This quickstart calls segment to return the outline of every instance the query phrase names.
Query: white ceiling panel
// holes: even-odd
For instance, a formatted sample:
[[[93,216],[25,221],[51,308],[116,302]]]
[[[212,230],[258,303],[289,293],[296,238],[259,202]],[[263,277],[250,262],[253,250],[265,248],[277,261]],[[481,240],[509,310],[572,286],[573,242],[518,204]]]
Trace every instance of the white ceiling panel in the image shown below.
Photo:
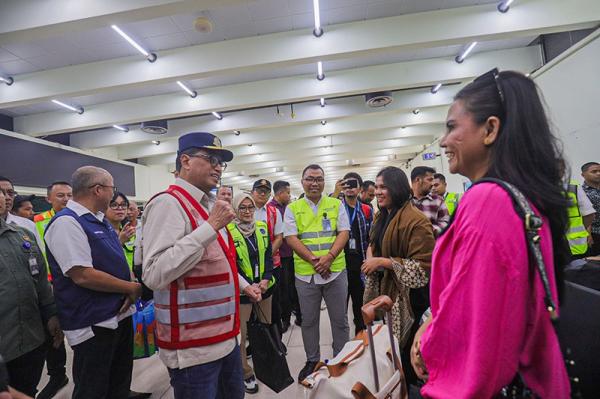
[[[33,72],[40,69],[32,64],[22,59],[18,59],[13,61],[4,61],[0,62],[0,71],[1,71],[7,74],[14,75],[23,74]]]
[[[287,1],[277,0],[254,0],[247,3],[248,10],[251,18],[255,21],[284,17],[290,15],[289,5]]]
[[[171,34],[174,33],[179,33],[181,30],[177,24],[168,16],[149,20],[134,22],[120,26],[123,30],[135,38],[146,38]]]
[[[288,15],[288,16],[281,17],[270,19],[262,20],[254,22],[255,26],[255,31],[259,34],[265,34],[274,33],[292,30],[293,28],[293,24],[292,17]]]

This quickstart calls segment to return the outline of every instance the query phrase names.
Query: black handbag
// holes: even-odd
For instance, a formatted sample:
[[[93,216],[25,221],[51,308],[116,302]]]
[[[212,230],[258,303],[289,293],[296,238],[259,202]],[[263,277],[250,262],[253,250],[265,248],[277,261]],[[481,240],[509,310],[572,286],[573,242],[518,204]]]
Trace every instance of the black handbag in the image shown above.
[[[499,179],[491,178],[484,178],[478,181],[473,185],[487,182],[495,183],[501,187],[509,194],[512,199],[514,208],[519,217],[523,219],[528,250],[531,259],[530,264],[533,263],[541,279],[544,289],[544,301],[556,332],[558,317],[556,305],[552,297],[545,264],[540,247],[540,239],[539,232],[542,226],[542,219],[534,213],[525,196],[513,185]],[[521,375],[517,373],[512,382],[501,389],[496,398],[528,399],[539,398],[531,389],[527,387]],[[576,384],[578,380],[575,378],[571,378],[572,398],[582,397]],[[569,367],[573,361],[569,359],[566,359],[567,372],[569,372]]]
[[[257,315],[262,312],[258,306],[254,305],[253,310],[254,315],[247,324],[247,337],[252,348],[252,354],[253,366],[256,378],[275,392],[278,393],[294,383],[290,373],[286,358],[285,351],[277,327],[273,324],[268,324],[260,322]]]

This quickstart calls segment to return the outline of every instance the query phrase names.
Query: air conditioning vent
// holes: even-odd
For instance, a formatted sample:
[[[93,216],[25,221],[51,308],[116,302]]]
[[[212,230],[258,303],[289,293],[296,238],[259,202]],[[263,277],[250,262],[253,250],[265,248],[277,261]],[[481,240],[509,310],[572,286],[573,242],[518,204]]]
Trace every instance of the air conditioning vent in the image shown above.
[[[389,104],[393,101],[392,92],[390,91],[386,91],[382,92],[369,93],[365,95],[365,99],[368,106],[374,108],[381,107],[385,106]]]
[[[261,175],[257,174],[251,174],[247,176],[250,178],[254,178],[252,179],[257,178]]]
[[[141,130],[145,132],[150,134],[159,135],[166,134],[168,130],[168,124],[166,120],[157,120],[155,121],[149,121],[141,123]]]

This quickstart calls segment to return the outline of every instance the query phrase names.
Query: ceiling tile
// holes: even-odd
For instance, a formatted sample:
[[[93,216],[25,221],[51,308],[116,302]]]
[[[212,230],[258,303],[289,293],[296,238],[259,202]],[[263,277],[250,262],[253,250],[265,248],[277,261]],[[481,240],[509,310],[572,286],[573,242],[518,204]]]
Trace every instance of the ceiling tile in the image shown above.
[[[69,65],[70,64],[65,58],[60,55],[52,54],[35,57],[25,59],[30,63],[42,70],[57,68]]]
[[[358,6],[366,4],[366,0],[320,0],[319,5],[321,11],[326,10],[338,8],[342,8],[350,6]],[[420,1],[422,0],[417,0]]]
[[[130,23],[123,26],[123,30],[131,32],[131,34],[140,38],[145,38],[159,36],[182,32],[178,25],[168,16],[158,18]]]
[[[373,2],[367,5],[367,18],[370,19],[380,18],[398,15],[402,15],[403,1],[399,0],[385,0],[383,1],[379,1]]]
[[[209,11],[210,18],[214,20],[215,23],[221,26],[221,29],[226,30],[229,26],[234,25],[242,25],[251,23],[252,21],[246,4],[234,6],[234,5],[220,7]]]
[[[290,13],[295,14],[306,13],[310,12],[311,14],[313,10],[313,4],[312,0],[288,0],[288,4],[290,12]]]
[[[12,61],[17,60],[20,58],[19,57],[11,53],[7,50],[0,47],[0,62],[7,61]]]
[[[281,32],[288,31],[292,30],[292,16],[287,16],[282,18],[277,18],[259,21],[254,22],[256,32],[259,34],[265,34]]]
[[[402,12],[403,14],[416,13],[428,11],[438,10],[443,8],[444,0],[420,0],[416,1],[405,1],[403,5]]]
[[[122,42],[118,43],[96,46],[95,50],[100,57],[101,55],[101,59],[109,59],[139,54],[142,58],[142,55],[127,42]]]
[[[153,50],[163,50],[167,49],[183,47],[191,45],[191,41],[186,34],[182,33],[174,33],[165,35],[147,38],[145,40],[149,47]]]
[[[213,32],[209,33],[203,33],[192,30],[184,32],[190,43],[192,45],[202,44],[207,43],[220,41],[225,40],[225,36],[222,31],[219,27],[219,25],[215,25]]]
[[[249,24],[228,26],[224,31],[224,35],[227,40],[255,36],[258,34],[255,28],[254,23],[247,23]]]
[[[16,61],[0,62],[0,70],[10,75],[16,75],[20,74],[33,72],[39,70],[39,68],[31,64],[24,60],[14,60]]]
[[[76,45],[83,48],[93,48],[97,46],[110,44],[115,43],[119,43],[124,40],[109,27],[102,27],[102,28],[85,31],[80,31],[75,35],[71,35],[71,41]]]
[[[297,14],[292,16],[292,20],[293,28],[294,30],[303,29],[307,28],[314,27],[314,18],[312,13],[305,13],[303,14]]]
[[[354,21],[364,20],[366,17],[366,5],[351,6],[327,10],[323,10],[321,14],[322,16],[322,23],[325,25],[329,25],[349,22]]]
[[[290,13],[287,1],[275,0],[257,0],[255,1],[248,2],[248,8],[251,18],[256,21],[261,20],[287,16],[290,14]]]
[[[48,53],[41,46],[35,43],[29,42],[24,42],[20,43],[10,43],[3,46],[3,48],[7,50],[13,54],[21,58],[26,58],[38,56],[43,55]]]

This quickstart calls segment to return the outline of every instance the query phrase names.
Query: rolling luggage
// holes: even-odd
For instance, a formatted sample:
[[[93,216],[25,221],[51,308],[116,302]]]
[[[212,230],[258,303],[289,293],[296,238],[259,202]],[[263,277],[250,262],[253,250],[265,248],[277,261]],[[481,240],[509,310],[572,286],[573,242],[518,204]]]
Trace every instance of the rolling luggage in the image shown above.
[[[393,304],[390,298],[386,296],[381,296],[362,306],[362,311],[364,320],[367,327],[367,333],[362,332],[355,339],[348,342],[336,357],[327,361],[318,363],[314,372],[301,382],[304,387],[304,398],[351,399],[406,399],[407,395],[400,358],[398,352],[398,341],[393,335],[391,329],[391,309]],[[384,310],[387,315],[387,324],[372,325],[378,308]]]

